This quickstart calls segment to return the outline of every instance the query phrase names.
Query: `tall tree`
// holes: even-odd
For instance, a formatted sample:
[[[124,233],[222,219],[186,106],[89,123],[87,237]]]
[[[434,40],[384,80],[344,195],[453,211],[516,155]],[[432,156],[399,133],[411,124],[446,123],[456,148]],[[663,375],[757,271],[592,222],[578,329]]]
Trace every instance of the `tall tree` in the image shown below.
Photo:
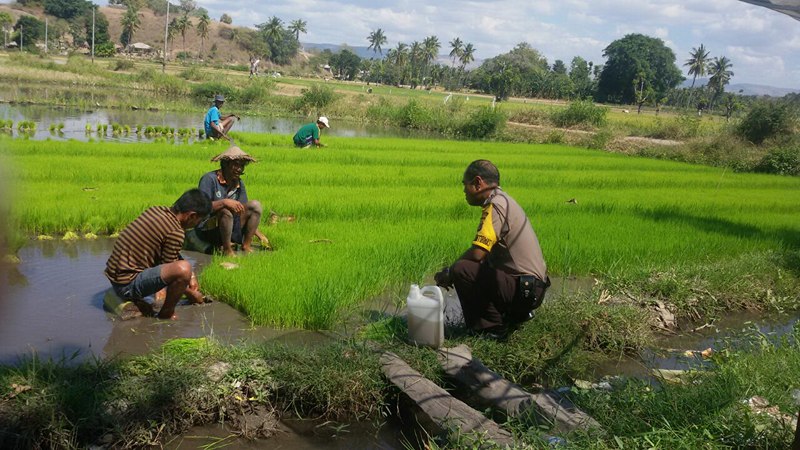
[[[282,20],[275,16],[272,16],[267,22],[258,26],[262,31],[265,37],[270,44],[277,42],[281,39],[284,29]]]
[[[387,44],[387,39],[382,29],[378,28],[379,29],[373,31],[368,35],[367,39],[370,43],[367,49],[372,49],[374,53],[378,53],[382,55],[382,45]]]
[[[185,40],[186,34],[189,29],[193,28],[193,24],[187,15],[182,15],[177,21],[177,31],[181,34],[182,38],[183,46],[183,51],[186,52],[186,44]]]
[[[196,27],[197,33],[201,39],[201,46],[200,57],[202,58],[204,51],[204,41],[208,38],[211,19],[207,12],[208,11],[203,11],[200,16]]]
[[[466,66],[470,63],[474,61],[474,54],[476,50],[472,43],[466,43],[459,59],[460,64],[461,62],[461,70],[463,71]]]
[[[301,19],[292,20],[288,28],[288,30],[295,36],[295,40],[299,41],[299,33],[307,34],[307,22]]]
[[[121,20],[121,24],[123,29],[123,37],[125,38],[123,44],[128,45],[133,43],[133,36],[136,30],[138,30],[141,25],[141,18],[139,17],[138,10],[133,4],[129,4],[126,11]]]
[[[690,52],[690,58],[686,60],[685,66],[689,67],[688,74],[693,76],[691,88],[694,87],[696,79],[698,76],[702,77],[706,75],[709,61],[709,53],[705,48],[702,42],[699,48],[693,48],[692,52]]]
[[[456,59],[460,58],[461,54],[463,53],[464,47],[464,43],[458,36],[449,42],[451,49],[449,55],[452,59],[452,65],[455,66]]]
[[[600,75],[597,94],[597,99],[602,102],[611,102],[632,103],[636,101],[637,97],[635,88],[637,79],[644,79],[644,86],[649,86],[657,96],[662,96],[675,87],[684,79],[675,62],[676,58],[674,52],[666,46],[662,40],[639,34],[630,34],[613,42],[605,48],[603,54],[607,60]]]
[[[732,63],[727,57],[723,56],[714,59],[711,63],[709,73],[711,76],[708,85],[715,93],[712,99],[712,108],[715,101],[721,96],[724,91],[724,87],[729,84],[730,80],[734,74],[730,69],[732,68]]]
[[[11,31],[13,22],[13,17],[8,13],[3,10],[0,14],[0,27],[4,34],[4,47],[6,47],[8,43],[7,41],[8,37],[8,33]]]

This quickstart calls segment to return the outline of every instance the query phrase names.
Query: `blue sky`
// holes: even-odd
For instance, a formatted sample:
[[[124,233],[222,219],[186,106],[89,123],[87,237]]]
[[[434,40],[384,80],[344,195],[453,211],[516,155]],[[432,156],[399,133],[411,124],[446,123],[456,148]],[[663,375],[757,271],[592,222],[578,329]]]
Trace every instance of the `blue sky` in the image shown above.
[[[506,52],[524,40],[541,52],[551,62],[561,58],[567,65],[576,54],[596,63],[603,63],[602,51],[609,43],[629,33],[640,33],[660,38],[676,53],[678,64],[682,66],[692,48],[704,44],[713,56],[727,56],[733,63],[733,83],[750,83],[800,89],[800,22],[780,13],[735,0],[669,1],[663,0],[511,0],[497,1],[444,0],[348,1],[290,0],[275,2],[257,2],[250,0],[211,1],[199,0],[198,5],[206,8],[215,20],[227,12],[235,25],[250,26],[267,21],[273,14],[286,22],[300,18],[307,22],[308,33],[299,39],[306,42],[367,46],[366,36],[373,30],[382,28],[388,40],[384,52],[401,42],[410,43],[433,34],[443,43],[441,54],[450,53],[449,43],[455,36],[476,46],[476,58],[484,59]]]

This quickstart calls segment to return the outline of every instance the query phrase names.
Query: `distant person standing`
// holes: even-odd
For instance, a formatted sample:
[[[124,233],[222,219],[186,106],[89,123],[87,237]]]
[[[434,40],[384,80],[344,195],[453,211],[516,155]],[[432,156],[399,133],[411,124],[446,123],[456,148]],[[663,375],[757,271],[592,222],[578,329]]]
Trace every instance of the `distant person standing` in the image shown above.
[[[482,213],[477,232],[471,246],[458,260],[435,275],[437,285],[447,288],[455,286],[462,307],[465,324],[468,329],[494,339],[503,340],[507,335],[509,327],[532,318],[532,311],[541,304],[549,283],[546,266],[537,237],[524,211],[517,202],[501,189],[499,172],[496,166],[488,160],[476,160],[467,167],[462,180],[466,200],[469,205],[482,207]]]
[[[256,57],[255,57],[251,60],[250,69],[250,78],[259,76],[258,75],[258,71],[259,67],[260,59]]]
[[[166,296],[163,306],[156,317],[164,319],[175,319],[174,309],[181,296],[185,295],[194,303],[203,303],[203,296],[200,291],[190,263],[182,258],[180,254],[185,234],[184,230],[193,228],[211,212],[211,199],[197,188],[184,192],[172,207],[155,206],[146,210],[123,230],[114,245],[104,273],[111,283],[113,289],[120,298],[132,300],[144,315],[152,315],[152,307],[142,300],[166,287]]]
[[[321,128],[330,128],[328,117],[322,116],[314,123],[310,123],[303,126],[299,129],[293,137],[294,145],[299,148],[307,148],[314,144],[317,148],[326,146],[320,142],[320,136]]]
[[[231,114],[221,118],[220,112],[220,108],[224,105],[225,99],[223,95],[217,94],[214,99],[214,103],[208,111],[205,117],[204,122],[205,133],[208,138],[216,138],[214,139],[224,138],[230,140],[227,134],[237,119],[241,119],[237,115]]]

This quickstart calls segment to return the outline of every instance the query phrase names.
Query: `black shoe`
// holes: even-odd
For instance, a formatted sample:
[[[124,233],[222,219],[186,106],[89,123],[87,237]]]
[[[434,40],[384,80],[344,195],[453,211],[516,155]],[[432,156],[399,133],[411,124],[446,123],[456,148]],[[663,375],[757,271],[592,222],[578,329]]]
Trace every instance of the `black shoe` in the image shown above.
[[[505,342],[508,338],[508,328],[504,325],[499,325],[493,327],[485,328],[477,331],[478,335],[486,339],[493,340],[499,342]]]

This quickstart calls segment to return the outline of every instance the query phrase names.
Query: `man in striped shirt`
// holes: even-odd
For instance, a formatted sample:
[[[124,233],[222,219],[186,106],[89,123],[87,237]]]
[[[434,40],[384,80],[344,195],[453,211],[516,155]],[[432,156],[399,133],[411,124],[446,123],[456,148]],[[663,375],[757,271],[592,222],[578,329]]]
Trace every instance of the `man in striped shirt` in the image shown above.
[[[156,206],[149,208],[123,230],[115,243],[107,264],[105,273],[117,295],[124,299],[131,299],[142,309],[150,309],[142,299],[166,288],[166,299],[157,317],[164,319],[175,319],[174,308],[181,296],[186,294],[190,301],[201,303],[203,299],[190,263],[184,260],[180,254],[184,239],[184,230],[194,227],[211,212],[211,202],[207,195],[195,188],[184,193],[172,207]]]

